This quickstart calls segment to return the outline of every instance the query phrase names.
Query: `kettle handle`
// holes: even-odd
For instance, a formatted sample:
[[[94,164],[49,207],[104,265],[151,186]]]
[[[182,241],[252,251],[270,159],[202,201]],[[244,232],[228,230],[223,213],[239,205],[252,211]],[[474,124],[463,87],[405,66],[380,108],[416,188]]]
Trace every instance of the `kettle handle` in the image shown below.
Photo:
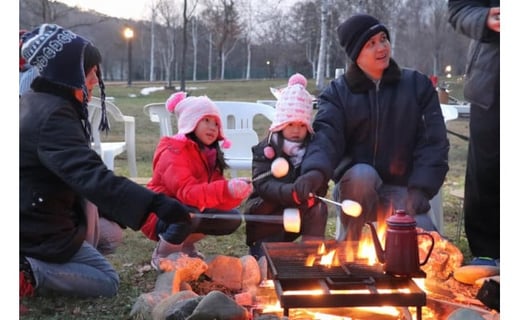
[[[434,246],[434,242],[435,242],[433,237],[430,233],[424,232],[420,232],[422,233],[417,233],[417,236],[424,235],[430,238],[431,242],[431,245],[427,254],[423,262],[419,262],[421,263],[418,265],[423,266],[427,262],[433,250]]]

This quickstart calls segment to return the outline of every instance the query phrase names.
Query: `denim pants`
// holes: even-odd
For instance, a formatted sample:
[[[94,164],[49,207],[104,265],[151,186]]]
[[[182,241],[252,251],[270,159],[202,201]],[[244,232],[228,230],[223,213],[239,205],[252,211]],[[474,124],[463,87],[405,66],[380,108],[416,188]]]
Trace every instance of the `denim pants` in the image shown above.
[[[29,257],[25,257],[31,266],[36,283],[35,287],[38,293],[43,293],[49,291],[57,292],[63,295],[67,295],[81,297],[111,297],[117,295],[119,284],[119,277],[116,271],[104,256],[90,244],[85,240],[77,253],[66,263],[51,263]]]
[[[407,187],[392,185],[385,185],[374,168],[367,164],[356,164],[346,171],[340,180],[335,186],[333,192],[333,196],[334,200],[340,202],[347,199],[357,201],[362,207],[362,214],[358,217],[352,217],[347,215],[342,212],[341,208],[337,207],[337,214],[340,218],[341,224],[338,240],[350,240],[355,241],[359,240],[362,234],[363,228],[367,222],[383,221],[397,209],[405,209],[407,194]],[[436,229],[426,211],[425,213],[414,216],[417,226],[429,231],[436,230]]]

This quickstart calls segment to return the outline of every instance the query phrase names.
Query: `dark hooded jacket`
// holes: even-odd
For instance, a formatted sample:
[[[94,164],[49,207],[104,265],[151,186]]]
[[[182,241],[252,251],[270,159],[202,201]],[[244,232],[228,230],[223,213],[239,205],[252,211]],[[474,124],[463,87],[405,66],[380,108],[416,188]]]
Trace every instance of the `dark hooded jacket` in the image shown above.
[[[276,133],[271,133],[256,145],[252,147],[253,163],[253,167],[252,176],[253,180],[266,172],[270,172],[273,161],[279,157],[283,157],[289,164],[289,169],[285,176],[277,178],[271,175],[265,177],[254,181],[254,190],[246,202],[244,210],[245,214],[259,215],[278,215],[282,216],[285,208],[298,208],[303,215],[310,209],[307,203],[303,204],[297,204],[292,195],[293,183],[300,174],[300,166],[294,166],[291,162],[289,157],[282,151],[283,143],[283,137],[280,131]],[[278,224],[258,222],[246,221],[246,244],[251,245],[256,241],[272,234],[284,234],[284,228],[282,224]],[[274,157],[270,158],[265,157],[264,149],[268,146],[272,147],[274,151]],[[287,241],[292,241],[300,235],[299,234],[286,234]],[[328,187],[324,184],[318,192],[318,195],[324,196]],[[318,207],[315,202],[312,210],[326,210],[326,206]],[[312,139],[312,135],[308,135],[306,143]]]
[[[64,262],[70,259],[78,250],[85,239],[86,229],[86,219],[83,207],[85,198],[96,204],[106,218],[133,229],[138,230],[150,212],[148,208],[152,202],[154,193],[122,177],[118,177],[104,165],[103,161],[91,147],[84,128],[85,115],[81,112],[81,105],[73,96],[73,90],[49,82],[42,78],[37,78],[33,84],[34,91],[29,91],[20,98],[19,163],[20,254],[51,262]]]
[[[471,0],[459,0],[457,1],[449,1],[449,21],[455,30],[471,39],[467,57],[466,74],[464,89],[464,98],[472,104],[488,110],[493,105],[500,106],[500,33],[494,31],[486,27],[488,15],[490,7],[500,7],[500,0],[490,0],[479,1]]]
[[[381,80],[377,84],[366,76],[356,64],[351,64],[346,74],[333,80],[327,88],[319,95],[318,112],[313,123],[315,137],[308,147],[302,166],[302,174],[312,170],[319,170],[327,180],[332,178],[336,183],[348,168],[359,163],[368,164],[375,168],[385,184],[402,186],[420,189],[431,198],[436,194],[443,183],[448,169],[448,158],[449,144],[445,125],[436,90],[427,76],[419,72],[405,68],[401,69],[392,59]]]

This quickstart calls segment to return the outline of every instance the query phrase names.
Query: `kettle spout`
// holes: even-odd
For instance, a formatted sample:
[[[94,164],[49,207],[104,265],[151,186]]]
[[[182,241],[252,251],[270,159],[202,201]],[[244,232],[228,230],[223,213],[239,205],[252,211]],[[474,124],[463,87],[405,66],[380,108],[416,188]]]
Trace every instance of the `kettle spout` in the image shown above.
[[[377,257],[380,263],[384,264],[385,262],[385,253],[383,249],[377,234],[376,228],[374,226],[371,222],[366,222],[370,229],[373,240],[374,245]]]

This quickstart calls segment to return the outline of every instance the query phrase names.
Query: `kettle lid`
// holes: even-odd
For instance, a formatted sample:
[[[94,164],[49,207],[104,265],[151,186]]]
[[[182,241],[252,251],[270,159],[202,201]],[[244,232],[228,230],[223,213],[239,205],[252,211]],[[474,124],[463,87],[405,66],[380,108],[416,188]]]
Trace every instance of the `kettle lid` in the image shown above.
[[[386,221],[386,222],[388,226],[399,227],[414,227],[416,226],[416,222],[414,218],[406,213],[405,210],[399,209],[395,211],[395,214],[391,215]]]

